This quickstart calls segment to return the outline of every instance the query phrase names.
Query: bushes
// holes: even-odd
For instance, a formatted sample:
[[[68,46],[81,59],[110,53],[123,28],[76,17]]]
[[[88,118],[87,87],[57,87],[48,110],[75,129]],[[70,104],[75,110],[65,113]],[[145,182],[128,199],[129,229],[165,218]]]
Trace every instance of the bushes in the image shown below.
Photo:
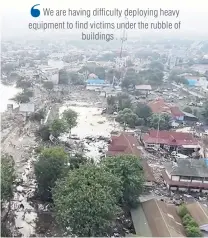
[[[196,221],[192,218],[188,211],[188,210],[184,204],[180,206],[179,205],[178,213],[182,220],[182,222],[185,228],[185,230],[187,237],[201,237],[203,236]]]
[[[184,204],[180,206],[179,205],[178,213],[181,218],[182,218],[187,214],[189,214],[188,210]]]

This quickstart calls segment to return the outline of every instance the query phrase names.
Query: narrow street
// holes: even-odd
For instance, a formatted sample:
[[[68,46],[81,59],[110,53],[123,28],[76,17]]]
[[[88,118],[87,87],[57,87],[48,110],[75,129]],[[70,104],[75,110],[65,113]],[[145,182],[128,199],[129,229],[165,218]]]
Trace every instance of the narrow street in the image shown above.
[[[33,149],[38,145],[35,141],[35,137],[31,131],[33,131],[35,125],[29,122],[22,128],[15,128],[8,136],[2,144],[2,152],[6,153],[14,157],[15,164],[15,168],[18,186],[15,187],[13,200],[11,202],[11,210],[14,214],[15,223],[15,227],[12,228],[13,232],[13,235],[22,235],[27,237],[35,233],[35,220],[37,215],[34,209],[28,201],[28,198],[32,196],[35,190],[35,182],[33,172],[33,154],[32,156]]]

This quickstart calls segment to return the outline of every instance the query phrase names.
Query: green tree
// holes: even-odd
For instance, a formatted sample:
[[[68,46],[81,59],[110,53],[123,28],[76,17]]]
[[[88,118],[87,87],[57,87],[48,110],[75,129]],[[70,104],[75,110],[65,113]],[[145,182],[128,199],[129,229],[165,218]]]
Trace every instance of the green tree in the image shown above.
[[[164,71],[164,66],[161,62],[157,61],[152,61],[149,66],[151,69],[156,70]]]
[[[89,162],[93,163],[93,160],[89,160],[84,156],[82,154],[76,153],[75,155],[71,155],[69,158],[69,167],[71,170],[76,169],[78,169],[80,166],[85,164]]]
[[[136,83],[137,75],[135,71],[136,70],[132,68],[128,68],[125,75],[124,80],[123,80],[121,85],[122,87],[127,89],[131,86],[134,87]]]
[[[55,206],[56,216],[57,221],[59,222],[69,235],[74,235],[80,237],[85,237],[108,236],[107,230],[112,226],[112,223],[120,211],[119,207],[117,205],[117,200],[120,195],[121,188],[120,185],[120,180],[115,176],[104,169],[91,164],[87,164],[82,166],[78,169],[71,170],[66,177],[58,181],[53,191],[53,198]]]
[[[65,85],[69,84],[69,77],[66,71],[67,70],[63,70],[63,69],[59,71],[59,84],[65,84]]]
[[[65,121],[66,120],[60,119],[56,119],[51,123],[50,127],[50,131],[52,135],[56,137],[61,136],[59,135],[63,133],[66,132],[67,128],[67,125]]]
[[[106,76],[107,81],[111,84],[112,84],[114,80],[114,76],[116,79],[120,79],[121,73],[121,72],[115,69],[111,69],[107,71]]]
[[[74,72],[70,72],[69,75],[69,79],[71,84],[76,85],[83,85],[84,84],[84,80],[81,78],[80,77],[78,73]]]
[[[19,88],[21,88],[26,89],[31,87],[32,85],[32,83],[21,78],[16,82],[16,87]]]
[[[175,75],[174,71],[171,75],[170,73],[169,80],[169,81],[176,82],[174,83],[181,84],[188,85],[188,80],[187,80],[183,77]]]
[[[66,109],[63,113],[63,118],[67,123],[68,127],[69,125],[70,131],[71,133],[71,129],[77,125],[77,119],[78,115],[77,112],[73,111],[75,110],[69,109],[67,111]]]
[[[43,83],[43,87],[48,90],[52,90],[54,87],[54,85],[52,81],[44,81]]]
[[[123,124],[124,128],[125,128],[127,124],[129,127],[134,128],[138,123],[139,119],[137,115],[130,109],[128,108],[123,109],[125,110],[120,111],[118,115],[117,116],[116,121],[117,121]]]
[[[206,102],[205,102],[203,106],[202,115],[206,123],[208,123],[208,101]]]
[[[2,155],[1,158],[1,202],[6,201],[8,201],[13,195],[13,183],[15,179],[14,162],[13,157],[6,155]]]
[[[144,104],[138,103],[140,104],[137,104],[135,111],[135,112],[139,118],[143,118],[146,122],[148,118],[152,115],[152,111],[150,107]]]
[[[185,107],[183,110],[184,112],[191,113],[193,112],[191,108],[189,107]]]
[[[138,118],[137,121],[137,126],[141,126],[145,125],[145,120],[142,118]]]
[[[41,137],[43,141],[48,141],[49,140],[50,132],[50,126],[48,125],[41,125],[37,131],[36,130],[36,135]]]
[[[170,129],[171,126],[170,123],[171,120],[169,115],[165,114],[154,114],[149,118],[148,122],[149,120],[149,126],[155,129],[158,129],[158,126],[160,130],[166,130]]]
[[[54,186],[57,179],[61,176],[67,165],[67,162],[68,156],[64,149],[60,147],[55,147],[51,148],[47,148],[42,150],[35,164],[35,173],[37,181],[38,187],[38,192],[42,199],[46,200],[51,198],[51,190]]]
[[[126,206],[130,208],[134,207],[138,204],[138,200],[139,196],[142,192],[143,191],[144,175],[143,169],[140,162],[140,159],[137,157],[129,155],[120,155],[122,156],[113,157],[109,157],[105,158],[102,162],[105,168],[115,175],[119,178],[120,178],[122,186],[122,195],[120,199],[121,204]]]
[[[130,108],[132,107],[132,103],[130,98],[128,94],[124,93],[119,93],[117,97],[118,103],[118,107],[119,111],[122,110],[126,108]]]
[[[117,99],[115,96],[108,96],[107,98],[107,102],[108,106],[115,106]]]
[[[190,214],[187,214],[183,216],[182,221],[184,226],[186,226],[193,220]]]
[[[203,235],[199,228],[200,227],[191,226],[187,226],[185,229],[185,230],[187,237],[203,237]]]
[[[94,72],[95,74],[96,75],[97,75],[99,79],[105,79],[105,68],[101,67],[96,67]]]
[[[183,204],[179,206],[178,209],[178,213],[181,218],[182,218],[186,215],[189,214],[188,210],[185,205],[186,204]]]
[[[28,89],[24,89],[23,92],[23,94],[29,97],[33,97],[34,94],[33,91],[32,91]]]
[[[11,99],[19,104],[24,103],[28,103],[30,101],[30,97],[29,96],[24,94],[25,93],[19,93],[13,98]]]
[[[163,77],[164,75],[162,71],[154,69],[147,69],[149,70],[144,70],[139,72],[138,74],[138,78],[140,82],[153,85],[161,85],[163,81]]]
[[[30,120],[39,122],[43,119],[44,119],[45,114],[45,110],[43,109],[42,109],[38,110],[38,111],[31,114],[30,116]]]
[[[107,106],[108,113],[113,113],[116,109],[117,101],[117,97],[115,96],[108,96],[107,98],[107,102],[108,108]]]

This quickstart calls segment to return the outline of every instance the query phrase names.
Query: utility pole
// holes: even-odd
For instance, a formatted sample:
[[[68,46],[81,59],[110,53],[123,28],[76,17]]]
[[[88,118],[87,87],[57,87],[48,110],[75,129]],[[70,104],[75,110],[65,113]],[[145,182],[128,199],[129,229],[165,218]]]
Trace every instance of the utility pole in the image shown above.
[[[156,140],[157,147],[158,147],[158,141],[159,141],[158,138],[159,137],[159,130],[160,130],[160,120],[161,120],[161,113],[159,113],[158,127],[157,127],[157,136],[156,136],[157,140]],[[158,149],[158,148],[157,149]]]
[[[121,72],[122,60],[123,52],[124,42],[127,41],[127,36],[126,29],[124,28],[122,33],[121,40],[120,56],[119,61],[120,61],[119,64],[120,80],[121,80],[122,77]],[[129,18],[125,18],[126,22],[128,19]]]

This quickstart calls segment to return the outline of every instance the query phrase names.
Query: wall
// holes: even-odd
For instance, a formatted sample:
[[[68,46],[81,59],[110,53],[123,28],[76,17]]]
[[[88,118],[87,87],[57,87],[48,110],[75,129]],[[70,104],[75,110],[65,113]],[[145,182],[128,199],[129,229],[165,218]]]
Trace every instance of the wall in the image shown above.
[[[172,180],[175,181],[179,181],[179,178],[181,177],[177,176],[172,176]]]

